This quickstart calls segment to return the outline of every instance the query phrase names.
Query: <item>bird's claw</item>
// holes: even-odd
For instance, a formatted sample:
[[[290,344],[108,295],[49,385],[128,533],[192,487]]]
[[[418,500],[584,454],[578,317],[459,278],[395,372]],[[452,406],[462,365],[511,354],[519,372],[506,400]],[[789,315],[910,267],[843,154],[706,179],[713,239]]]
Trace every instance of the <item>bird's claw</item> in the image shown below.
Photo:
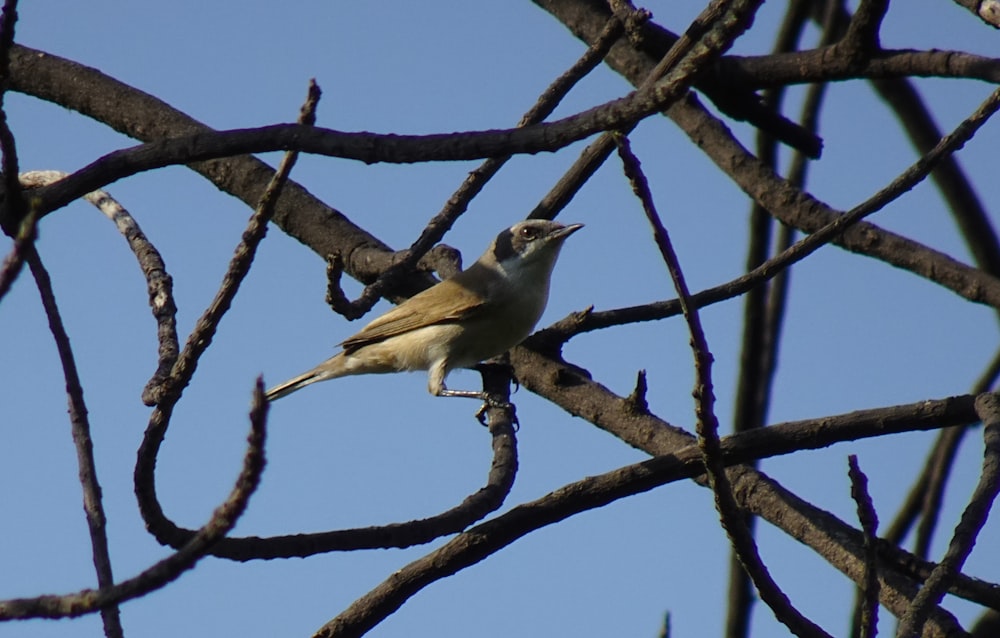
[[[508,411],[512,425],[517,429],[519,428],[519,422],[516,413],[516,408],[514,404],[507,401],[503,401],[487,395],[484,401],[474,415],[481,425],[486,426],[487,422],[486,414],[488,410],[495,408]]]

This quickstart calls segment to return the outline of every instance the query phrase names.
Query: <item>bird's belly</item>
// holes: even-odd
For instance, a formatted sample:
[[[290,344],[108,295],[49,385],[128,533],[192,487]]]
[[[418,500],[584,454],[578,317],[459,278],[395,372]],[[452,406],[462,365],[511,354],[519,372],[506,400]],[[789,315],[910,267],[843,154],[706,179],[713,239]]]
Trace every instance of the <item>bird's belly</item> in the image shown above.
[[[430,325],[363,346],[347,356],[345,367],[353,374],[424,370],[445,361],[447,370],[470,366],[503,353],[519,343],[530,334],[540,313],[533,303],[523,303],[519,306],[502,305],[478,317],[471,317],[460,322]]]
[[[530,333],[535,324],[534,317],[527,316],[523,313],[496,313],[487,318],[467,322],[455,344],[450,359],[450,368],[467,367],[501,354],[523,341]]]
[[[404,371],[427,370],[435,363],[446,358],[450,343],[461,336],[462,328],[454,324],[441,324],[420,328],[374,343],[366,345],[348,355],[347,367],[354,373],[384,373]]]

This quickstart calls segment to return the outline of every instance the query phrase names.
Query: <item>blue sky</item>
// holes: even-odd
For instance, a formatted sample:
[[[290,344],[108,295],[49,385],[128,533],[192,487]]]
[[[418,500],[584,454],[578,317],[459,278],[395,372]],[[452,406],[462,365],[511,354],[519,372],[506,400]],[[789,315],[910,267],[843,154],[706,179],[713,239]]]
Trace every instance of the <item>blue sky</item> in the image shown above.
[[[17,41],[96,68],[151,94],[215,128],[239,128],[294,120],[311,76],[324,88],[318,124],[344,130],[425,133],[509,127],[584,49],[558,22],[530,3],[355,3],[265,2],[73,3],[38,0],[20,6]],[[718,635],[723,620],[728,545],[706,489],[678,484],[596,510],[531,535],[478,565],[422,591],[370,635],[654,635],[668,610],[676,636]],[[235,533],[263,535],[371,525],[427,516],[452,506],[482,485],[489,466],[489,436],[472,420],[473,402],[430,397],[423,374],[344,379],[312,387],[273,406],[265,481]],[[771,422],[966,393],[997,346],[995,313],[881,263],[828,246],[795,269]],[[323,302],[325,275],[321,259],[275,229],[266,238],[252,272],[178,408],[158,463],[158,484],[166,513],[184,526],[198,527],[230,489],[243,453],[249,392],[258,373],[273,384],[316,364],[360,327],[332,314]],[[117,579],[129,577],[167,554],[144,530],[132,493],[132,468],[148,415],[138,396],[155,365],[155,326],[146,304],[145,284],[123,239],[99,212],[80,201],[43,220],[39,249],[53,278],[86,391]],[[95,584],[59,365],[32,282],[24,275],[0,308],[0,484],[8,486],[0,498],[0,598],[71,592]],[[236,564],[211,558],[167,588],[122,607],[126,635],[309,635],[352,601],[434,545],[415,549],[334,554],[299,560]],[[588,225],[563,250],[543,326],[589,305],[606,309],[675,296],[641,213],[614,160],[584,188],[560,219]],[[633,140],[694,291],[729,280],[742,270],[748,201],[671,123],[655,118],[639,126]],[[185,336],[213,295],[250,211],[183,167],[134,176],[108,187],[159,247],[174,278],[180,333]],[[371,166],[324,157],[302,157],[291,177],[395,248],[407,247],[476,163]],[[826,144],[823,160],[810,169],[812,193],[832,205],[846,209],[871,195],[916,158],[891,115],[863,81],[831,86],[821,125]],[[651,409],[674,424],[693,428],[691,357],[681,319],[589,333],[570,342],[565,355],[619,395],[629,394],[638,369],[648,370]],[[506,507],[538,497],[566,483],[644,458],[617,440],[523,390],[518,395],[520,472]],[[765,461],[764,470],[801,496],[853,523],[845,457],[857,453],[885,522],[933,439],[918,433]],[[66,109],[16,94],[5,98],[23,169],[74,170],[133,141]],[[559,153],[514,158],[445,238],[471,262],[498,231],[526,215],[583,148],[580,143]],[[835,570],[765,524],[760,539],[763,557],[797,606],[834,634],[844,632],[854,592]],[[996,34],[951,2],[890,9],[882,42],[886,47],[957,48],[995,55]],[[871,220],[966,261],[970,260],[936,191],[924,183]],[[741,301],[706,308],[702,317],[715,358],[718,415],[729,426],[739,354]],[[986,84],[938,80],[919,82],[942,129],[952,129],[991,91]],[[989,209],[1000,201],[995,171],[1000,125],[991,121],[959,156]],[[978,429],[966,440],[934,552],[939,556],[980,469]],[[624,79],[602,67],[578,86],[556,114],[569,114],[628,92]],[[99,618],[0,625],[0,636],[98,636]],[[767,52],[783,3],[767,3],[738,53]],[[657,21],[677,31],[700,9],[699,3],[647,3]],[[982,541],[970,558],[970,573],[997,581],[998,548]],[[756,635],[786,635],[761,605],[755,615]],[[461,371],[450,378],[451,387],[476,387],[477,375]],[[968,605],[947,602],[964,621],[971,618]],[[754,140],[749,127],[732,125],[746,145]],[[983,539],[1000,534],[995,514]]]

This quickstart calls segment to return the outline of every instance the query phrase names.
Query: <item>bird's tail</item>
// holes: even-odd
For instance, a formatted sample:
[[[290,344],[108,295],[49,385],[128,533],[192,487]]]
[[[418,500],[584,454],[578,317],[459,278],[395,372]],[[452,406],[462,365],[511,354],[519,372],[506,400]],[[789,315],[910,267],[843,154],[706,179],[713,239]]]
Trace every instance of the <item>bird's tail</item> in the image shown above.
[[[286,396],[310,384],[342,376],[345,372],[343,368],[343,354],[341,353],[323,363],[311,370],[268,389],[265,394],[266,400],[273,401]]]

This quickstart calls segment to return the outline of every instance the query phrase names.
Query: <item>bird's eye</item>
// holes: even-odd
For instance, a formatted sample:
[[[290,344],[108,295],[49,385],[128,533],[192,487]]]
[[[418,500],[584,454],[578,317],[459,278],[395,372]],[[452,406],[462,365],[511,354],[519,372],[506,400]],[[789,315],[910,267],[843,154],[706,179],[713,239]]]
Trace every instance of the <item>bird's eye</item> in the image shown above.
[[[520,229],[519,234],[521,238],[527,241],[531,241],[535,240],[538,236],[538,230],[532,227],[528,226]]]

